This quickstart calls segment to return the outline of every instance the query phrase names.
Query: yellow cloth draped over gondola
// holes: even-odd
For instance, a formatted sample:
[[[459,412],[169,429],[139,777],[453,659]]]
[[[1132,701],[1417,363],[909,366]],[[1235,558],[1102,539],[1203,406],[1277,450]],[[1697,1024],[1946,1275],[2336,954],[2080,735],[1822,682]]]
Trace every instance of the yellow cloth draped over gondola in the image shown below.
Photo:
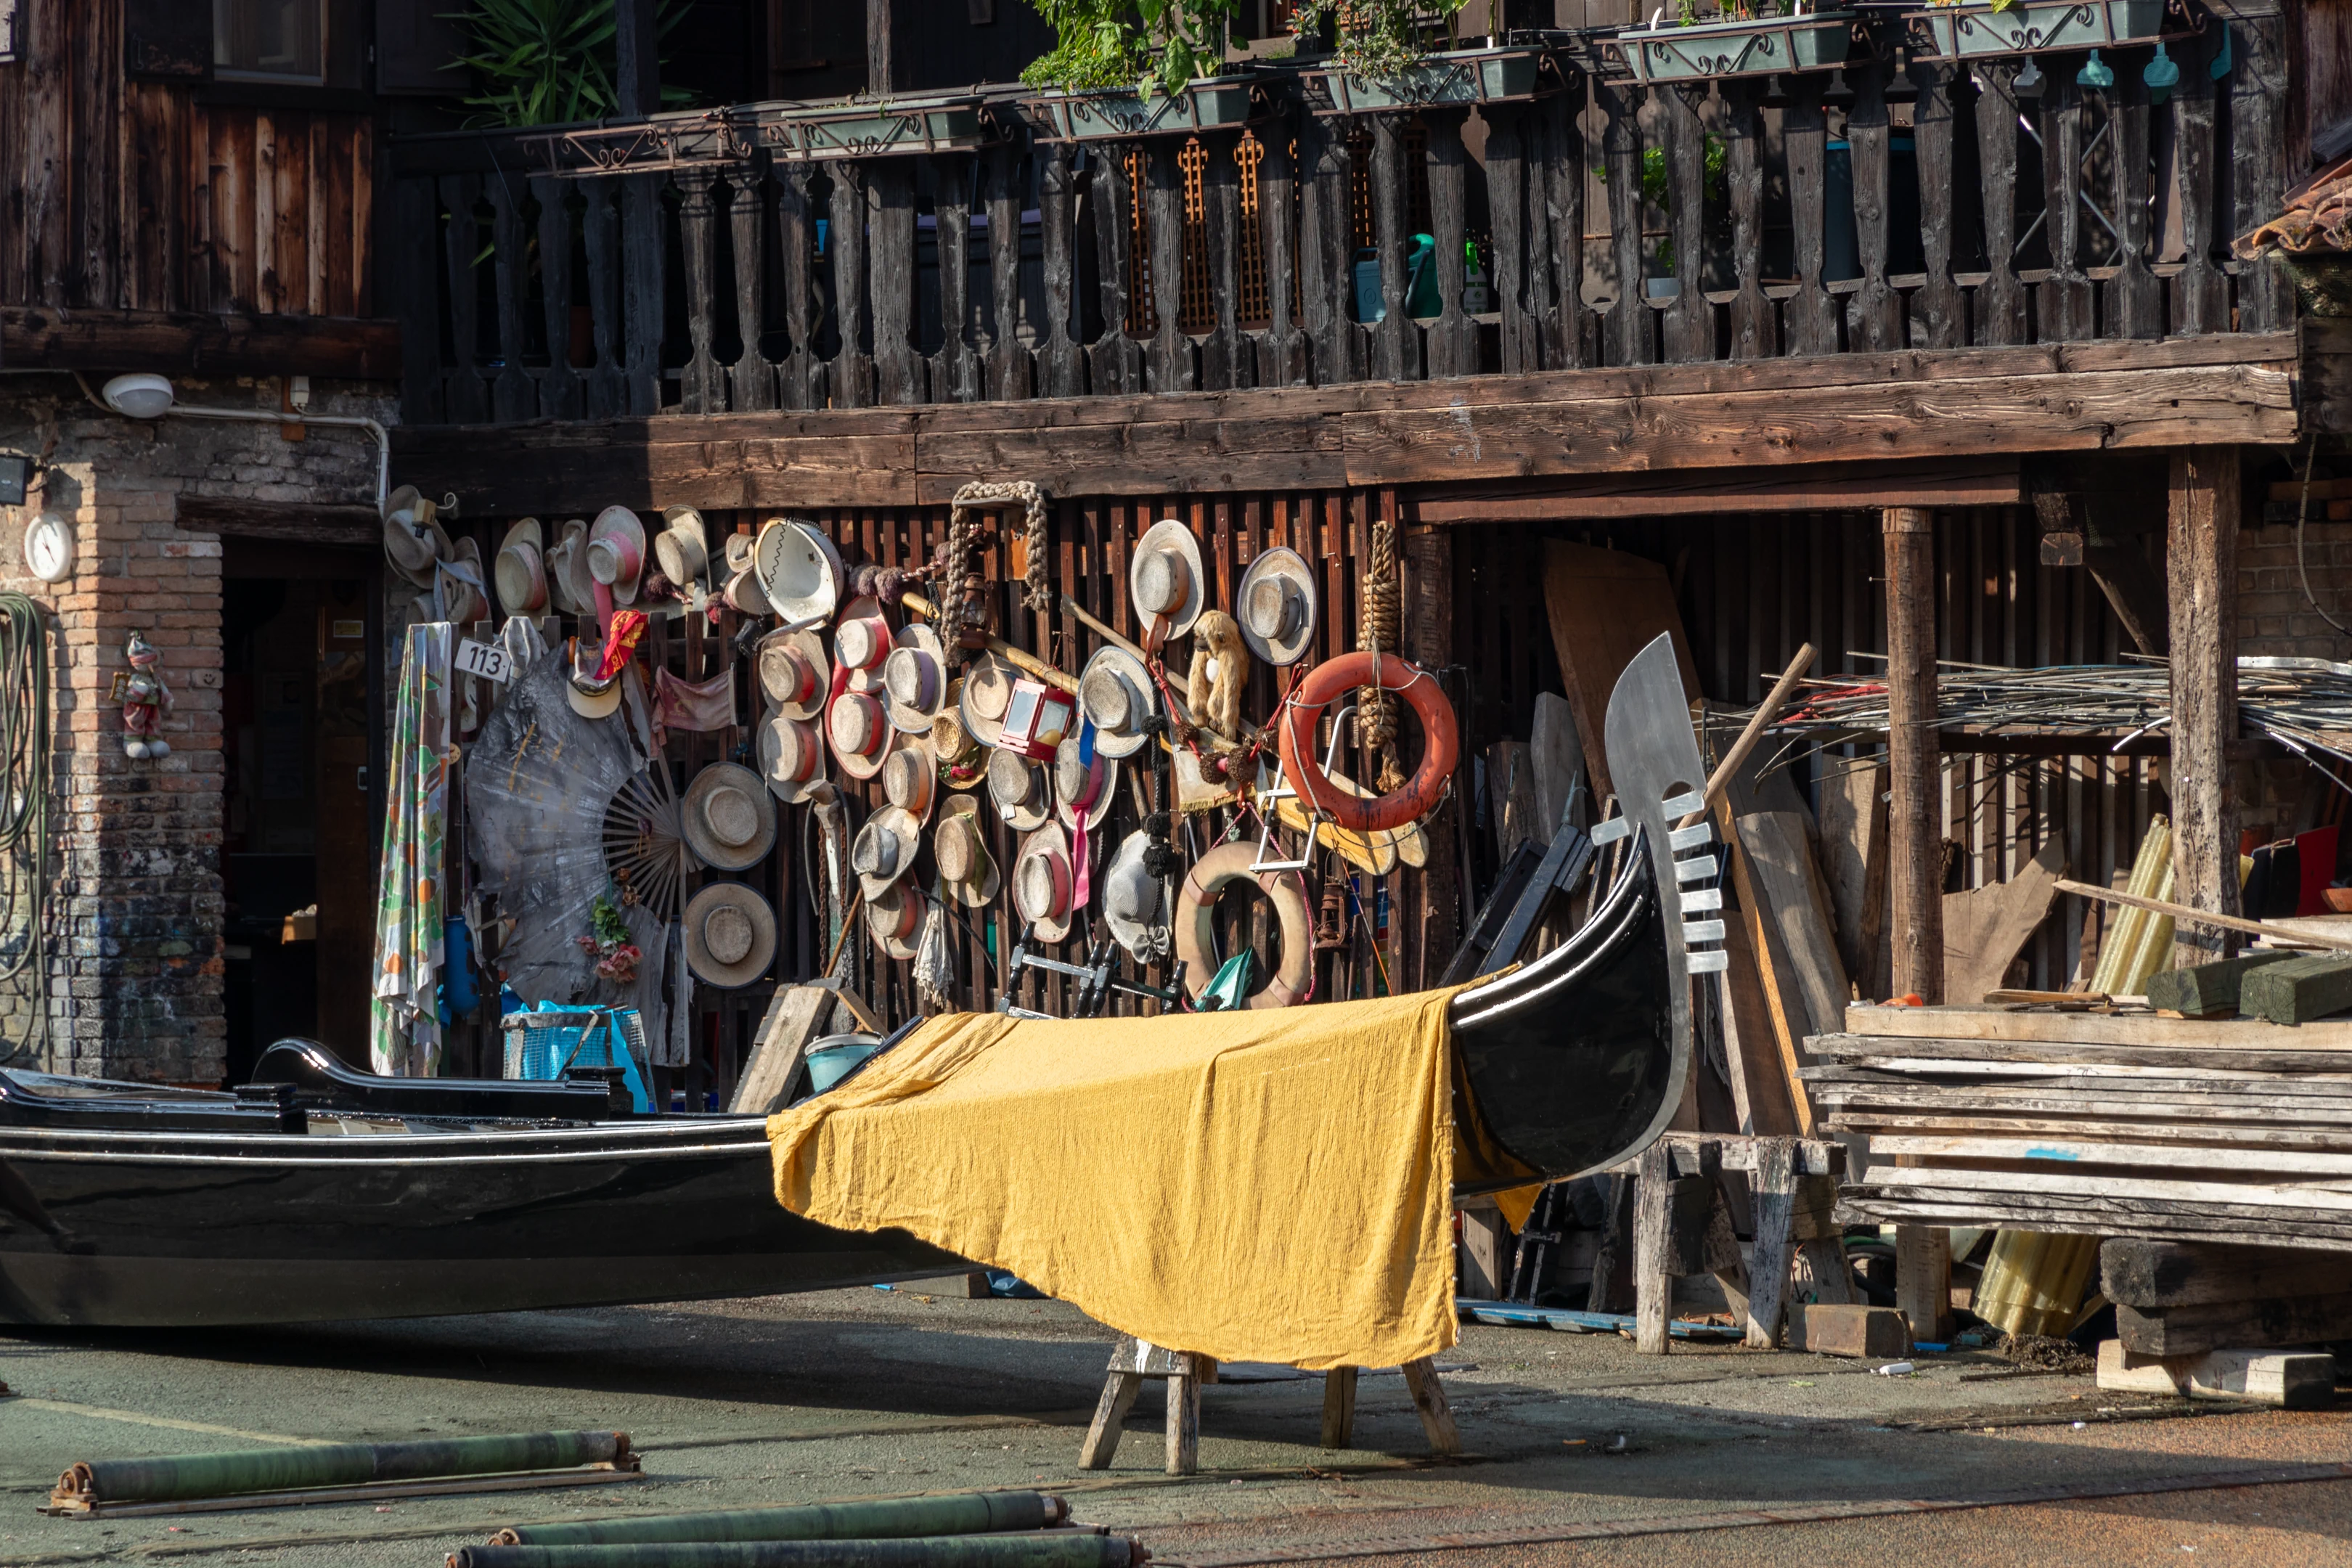
[[[1006,1270],[1115,1329],[1171,1350],[1313,1368],[1389,1365],[1433,1354],[1455,1342],[1451,1218],[1454,1154],[1447,991],[1286,1009],[1061,1022],[968,1014],[934,1018],[842,1087],[770,1118],[777,1196],[785,1207],[827,1225],[858,1231],[898,1227],[971,1260]]]

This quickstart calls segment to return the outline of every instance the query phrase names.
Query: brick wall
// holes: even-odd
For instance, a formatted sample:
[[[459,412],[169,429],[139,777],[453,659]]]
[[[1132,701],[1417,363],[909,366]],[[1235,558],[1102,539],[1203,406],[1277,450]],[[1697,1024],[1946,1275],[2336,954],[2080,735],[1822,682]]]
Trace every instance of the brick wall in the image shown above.
[[[2352,638],[2335,631],[2313,605],[2312,598],[2336,620],[2352,626],[2352,522],[2309,523],[2305,531],[2304,558],[2312,595],[2307,598],[2298,576],[2294,527],[2291,524],[2245,528],[2241,532],[2238,555],[2238,613],[2241,655],[2352,658]]]
[[[47,488],[24,509],[0,505],[0,586],[29,594],[52,614],[56,746],[48,961],[51,1071],[196,1083],[219,1080],[225,1054],[222,940],[222,541],[174,525],[179,496],[345,503],[373,499],[376,448],[362,432],[311,427],[308,440],[288,442],[274,425],[173,419],[135,423],[92,405],[66,376],[0,383],[0,450],[47,455]],[[171,756],[135,762],[122,752],[121,711],[108,696],[134,628],[159,649],[177,705],[164,723]],[[21,540],[26,517],[45,504],[74,526],[77,570],[65,583],[44,584],[25,573]],[[277,410],[275,382],[179,383],[181,404]],[[393,417],[391,397],[313,383],[313,412]],[[11,1044],[26,1037],[27,987],[0,984],[0,1019]]]

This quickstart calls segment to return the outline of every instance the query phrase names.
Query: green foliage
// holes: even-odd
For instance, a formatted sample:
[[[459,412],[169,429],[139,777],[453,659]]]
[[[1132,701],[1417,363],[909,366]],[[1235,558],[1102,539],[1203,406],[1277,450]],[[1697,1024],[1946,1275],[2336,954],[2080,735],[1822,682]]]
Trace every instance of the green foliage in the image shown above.
[[[614,0],[468,0],[465,10],[445,15],[463,30],[473,51],[455,61],[474,72],[480,92],[464,101],[480,111],[474,124],[513,127],[562,123],[604,118],[617,110]],[[658,27],[665,36],[683,16],[688,0],[661,0]],[[667,86],[661,93],[664,108],[691,103],[691,92]]]
[[[1154,89],[1173,96],[1195,78],[1221,75],[1239,0],[1031,0],[1038,12],[1056,32],[1056,48],[1024,69],[1022,79],[1032,87],[1082,90],[1139,86],[1148,94]]]
[[[1342,65],[1362,76],[1375,79],[1394,78],[1419,61],[1425,52],[1421,20],[1433,15],[1445,25],[1449,42],[1454,37],[1455,19],[1466,0],[1305,0],[1294,12],[1293,29],[1302,38],[1319,35],[1328,26],[1336,26],[1338,58]]]
[[[593,939],[601,945],[631,942],[633,935],[619,909],[604,893],[598,893],[592,903],[591,927]]]

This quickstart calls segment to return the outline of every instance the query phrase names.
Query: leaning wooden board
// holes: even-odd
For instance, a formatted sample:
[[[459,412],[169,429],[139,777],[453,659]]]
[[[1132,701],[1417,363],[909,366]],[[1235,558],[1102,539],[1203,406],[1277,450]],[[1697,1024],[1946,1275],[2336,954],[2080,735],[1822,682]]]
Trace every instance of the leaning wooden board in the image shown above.
[[[1845,1027],[1848,1034],[1926,1039],[1979,1039],[2039,1043],[2213,1047],[2252,1047],[2352,1052],[2352,1018],[2326,1020],[2290,1028],[2251,1019],[2192,1020],[2162,1018],[2147,1012],[2108,1014],[2011,1011],[1997,1007],[1955,1005],[1922,1008],[1857,1005],[1847,1008]]]

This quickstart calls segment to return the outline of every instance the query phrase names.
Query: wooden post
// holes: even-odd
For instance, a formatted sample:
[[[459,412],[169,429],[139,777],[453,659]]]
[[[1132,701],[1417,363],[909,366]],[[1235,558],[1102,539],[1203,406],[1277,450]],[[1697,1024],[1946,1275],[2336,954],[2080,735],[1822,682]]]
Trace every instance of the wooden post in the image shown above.
[[[1167,1380],[1165,1448],[1165,1471],[1171,1476],[1190,1475],[1198,1471],[1201,1371],[1197,1357],[1181,1352]]]
[[[1510,1282],[1504,1259],[1506,1228],[1503,1218],[1491,1199],[1475,1199],[1465,1202],[1459,1210],[1462,1239],[1462,1280],[1458,1295],[1465,1300],[1497,1300],[1505,1298]]]
[[[1094,1416],[1083,1446],[1079,1464],[1083,1469],[1108,1469],[1118,1447],[1124,1423],[1139,1394],[1144,1379],[1140,1373],[1120,1371],[1108,1373]]]
[[[614,10],[615,28],[617,114],[625,120],[651,115],[659,110],[657,0],[615,0]]]
[[[1749,1264],[1749,1310],[1745,1342],[1748,1347],[1768,1350],[1777,1347],[1790,1272],[1790,1243],[1796,1192],[1796,1142],[1787,1137],[1769,1137],[1756,1140],[1753,1176],[1753,1241]]]
[[[1640,1154],[1635,1180],[1635,1281],[1636,1351],[1643,1354],[1667,1353],[1674,1277],[1666,1271],[1672,1173],[1669,1145],[1657,1140]]]
[[[1883,514],[1888,645],[1892,992],[1896,995],[1916,994],[1930,1005],[1943,1002],[1942,847],[1936,670],[1934,518],[1926,509],[1894,508]],[[1897,1226],[1897,1301],[1912,1323],[1914,1339],[1939,1341],[1948,1302],[1948,1236],[1943,1229]]]
[[[1909,1323],[1912,1340],[1916,1342],[1943,1342],[1948,1339],[1951,1323],[1949,1231],[1939,1227],[1898,1225],[1896,1235],[1896,1305]]]
[[[1450,1458],[1461,1453],[1461,1439],[1432,1359],[1423,1358],[1404,1363],[1402,1369],[1433,1454]]]
[[[2241,496],[2240,455],[2235,447],[2177,448],[2171,458],[2168,552],[2172,712],[2170,768],[2166,781],[2172,808],[2175,902],[2219,913],[2240,913],[2236,812],[2227,749],[2238,734],[2234,597]],[[2229,956],[2237,945],[2234,935],[2184,924],[2176,925],[2172,966],[2185,967]]]
[[[1321,1446],[1328,1449],[1344,1449],[1351,1446],[1359,1368],[1343,1366],[1330,1369],[1325,1374]]]
[[[1888,648],[1891,873],[1893,916],[1893,990],[1897,996],[1914,993],[1930,1005],[1943,1001],[1942,863],[1936,686],[1934,514],[1926,509],[1893,508],[1883,513]]]
[[[866,0],[866,27],[868,76],[866,89],[870,95],[883,96],[892,92],[891,14],[893,8],[888,0]]]

